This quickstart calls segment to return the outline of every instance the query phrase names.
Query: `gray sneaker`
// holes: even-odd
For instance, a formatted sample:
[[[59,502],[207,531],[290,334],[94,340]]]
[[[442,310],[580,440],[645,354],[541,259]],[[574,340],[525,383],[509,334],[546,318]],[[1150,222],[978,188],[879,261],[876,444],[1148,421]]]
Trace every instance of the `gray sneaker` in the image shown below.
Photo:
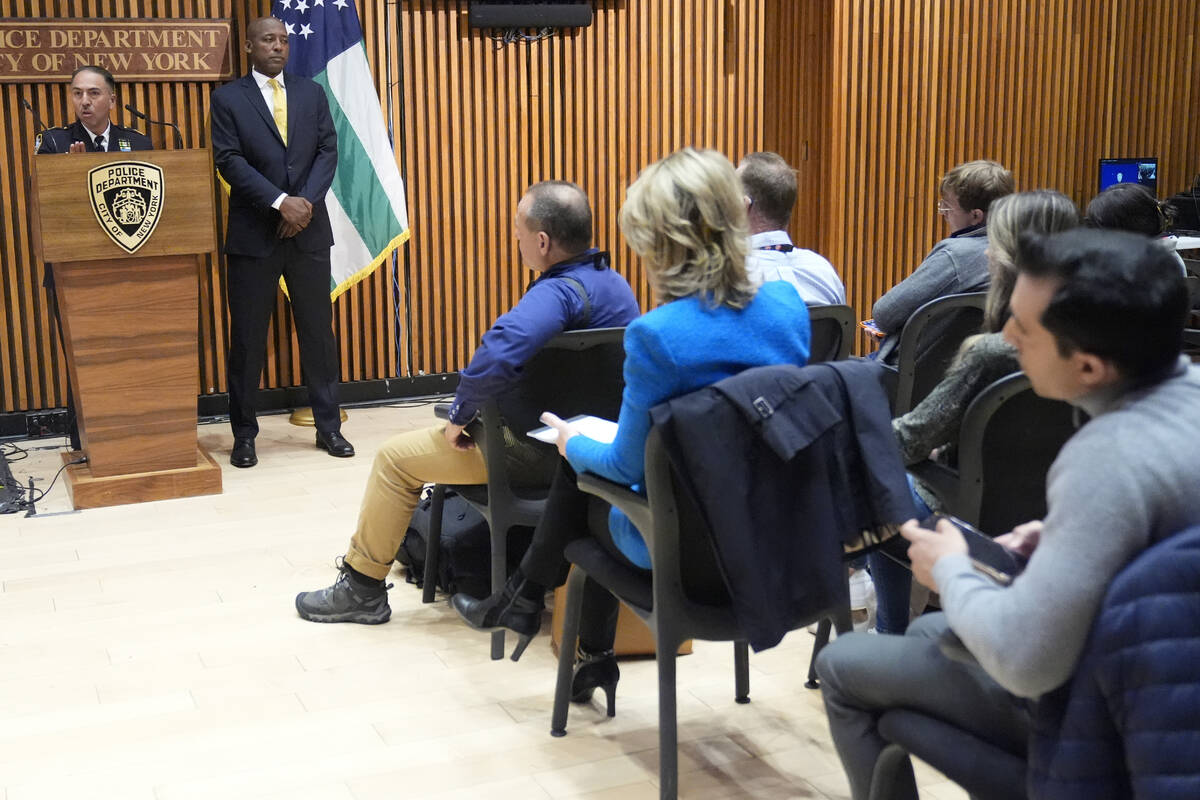
[[[351,578],[349,570],[343,565],[339,565],[340,573],[334,584],[324,589],[298,593],[295,603],[299,616],[309,621],[330,623],[349,622],[364,624],[382,624],[390,619],[391,611],[388,601],[387,591],[393,584],[381,585],[377,588],[364,587]]]

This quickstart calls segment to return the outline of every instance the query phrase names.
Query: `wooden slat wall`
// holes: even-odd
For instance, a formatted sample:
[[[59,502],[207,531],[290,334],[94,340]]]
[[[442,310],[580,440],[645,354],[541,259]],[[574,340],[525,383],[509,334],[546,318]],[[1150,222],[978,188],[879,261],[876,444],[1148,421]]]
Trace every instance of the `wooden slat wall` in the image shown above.
[[[860,318],[867,316],[875,299],[912,271],[946,230],[935,209],[939,177],[952,165],[975,158],[994,158],[1012,169],[1019,189],[1056,188],[1084,207],[1094,194],[1099,157],[1159,156],[1159,196],[1169,196],[1189,186],[1200,168],[1200,115],[1195,112],[1200,83],[1200,5],[1192,0],[1049,0],[811,0],[800,3],[774,2],[768,32],[783,42],[775,47],[792,57],[764,108],[766,144],[801,165],[802,190],[812,193],[794,226],[798,239],[820,250],[840,269]],[[817,141],[808,162],[797,162],[802,140]],[[809,125],[814,108],[820,119]]]
[[[594,206],[597,245],[612,250],[616,266],[632,280],[645,307],[652,302],[636,261],[620,239],[616,219],[625,188],[643,166],[686,144],[718,148],[734,158],[761,143],[763,2],[695,0],[610,0],[596,3],[594,25],[535,43],[516,43],[499,47],[483,33],[468,29],[464,3],[413,0],[401,4],[406,145],[403,163],[411,200],[413,237],[404,260],[412,281],[413,349],[416,369],[434,373],[461,368],[494,318],[512,305],[534,275],[520,264],[511,232],[513,210],[524,189],[536,180],[555,178],[576,181],[588,191]]]
[[[334,317],[345,381],[452,371],[463,366],[489,323],[514,302],[533,275],[520,266],[511,235],[512,208],[529,182],[552,177],[576,180],[587,188],[595,206],[598,244],[610,249],[647,308],[652,303],[639,266],[620,240],[616,219],[625,186],[645,164],[685,144],[716,147],[735,160],[750,149],[775,148],[800,169],[802,194],[792,226],[796,240],[827,255],[841,271],[861,317],[882,292],[909,273],[944,231],[935,211],[937,179],[951,165],[975,157],[995,157],[1012,168],[1021,187],[1055,186],[1084,204],[1093,194],[1097,158],[1114,155],[1159,155],[1161,194],[1182,189],[1200,167],[1200,133],[1196,115],[1200,5],[1191,0],[776,0],[596,0],[595,24],[536,43],[499,46],[466,24],[466,0],[368,0],[358,3],[381,100],[390,117],[408,190],[413,237],[398,259],[337,300]],[[0,412],[62,406],[63,370],[40,286],[40,271],[30,263],[24,191],[34,127],[17,96],[23,92],[51,125],[71,121],[69,105],[61,86],[0,87],[0,190],[4,193],[0,280],[7,313],[0,328]],[[231,16],[240,43],[246,19],[268,7],[260,0],[0,0],[0,17]],[[119,99],[180,123],[190,147],[208,145],[204,122],[212,84],[121,85]],[[202,278],[200,394],[224,391],[224,282],[215,257]],[[299,384],[299,363],[289,320],[276,316],[264,386]],[[238,46],[236,72],[246,68]]]

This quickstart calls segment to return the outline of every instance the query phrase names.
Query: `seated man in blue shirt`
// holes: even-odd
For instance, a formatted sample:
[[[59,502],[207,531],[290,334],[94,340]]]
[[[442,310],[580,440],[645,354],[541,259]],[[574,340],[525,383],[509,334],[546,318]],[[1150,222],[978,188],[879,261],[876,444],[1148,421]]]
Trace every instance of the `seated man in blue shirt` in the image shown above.
[[[607,254],[592,247],[592,215],[586,194],[576,184],[547,180],[531,187],[517,205],[513,230],[523,263],[540,274],[514,308],[497,319],[482,339],[481,345],[461,375],[448,423],[395,435],[380,448],[372,468],[355,531],[340,567],[340,577],[328,588],[298,594],[295,605],[300,616],[311,621],[380,624],[391,618],[385,580],[425,483],[478,484],[487,483],[486,462],[464,431],[486,400],[498,396],[517,383],[520,367],[552,338],[569,329],[623,327],[640,315],[640,309],[627,281],[609,267]],[[548,461],[519,438],[508,454],[533,481],[542,476],[548,485],[558,458],[552,450]]]

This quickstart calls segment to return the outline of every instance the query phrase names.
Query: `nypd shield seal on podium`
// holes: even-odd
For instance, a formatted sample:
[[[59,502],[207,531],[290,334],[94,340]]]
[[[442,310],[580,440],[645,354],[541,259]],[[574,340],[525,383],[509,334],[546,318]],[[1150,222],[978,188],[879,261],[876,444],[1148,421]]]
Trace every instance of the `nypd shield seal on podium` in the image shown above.
[[[115,243],[129,253],[135,252],[150,238],[160,219],[164,198],[163,171],[154,164],[137,161],[120,161],[108,163],[90,170],[88,174],[89,194],[97,221]]]

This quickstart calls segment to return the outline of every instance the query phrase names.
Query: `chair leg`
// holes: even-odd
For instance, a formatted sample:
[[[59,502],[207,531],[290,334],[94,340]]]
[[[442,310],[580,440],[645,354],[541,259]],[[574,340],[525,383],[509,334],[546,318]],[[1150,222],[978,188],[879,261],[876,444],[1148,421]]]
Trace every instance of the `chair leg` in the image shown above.
[[[446,487],[440,484],[434,486],[431,497],[430,516],[430,529],[428,539],[426,543],[426,558],[424,568],[422,602],[427,604],[434,602],[438,575],[438,564],[440,557],[440,545]]]
[[[670,631],[664,630],[660,620],[655,633],[659,696],[660,800],[676,800],[678,793],[678,745],[676,689],[676,658],[682,640]]]
[[[552,720],[551,735],[557,737],[565,736],[573,676],[573,670],[578,637],[586,573],[578,567],[574,567],[570,573],[567,584],[566,606],[563,618],[563,631],[559,646],[558,665]]]
[[[508,523],[503,517],[493,518],[489,516],[488,520],[491,533],[491,568],[492,590],[493,594],[502,591],[507,581],[507,543]],[[504,658],[505,652],[505,630],[501,628],[491,632],[491,660],[500,660]]]
[[[735,669],[735,703],[745,704],[750,702],[749,693],[749,675],[748,668],[749,652],[748,641],[734,641]]]
[[[829,641],[831,629],[835,628],[840,636],[853,631],[853,623],[850,609],[847,604],[836,611],[832,617],[826,617],[820,620],[811,656],[807,680],[804,688],[815,689],[821,688],[816,672],[815,663],[820,652]]]

